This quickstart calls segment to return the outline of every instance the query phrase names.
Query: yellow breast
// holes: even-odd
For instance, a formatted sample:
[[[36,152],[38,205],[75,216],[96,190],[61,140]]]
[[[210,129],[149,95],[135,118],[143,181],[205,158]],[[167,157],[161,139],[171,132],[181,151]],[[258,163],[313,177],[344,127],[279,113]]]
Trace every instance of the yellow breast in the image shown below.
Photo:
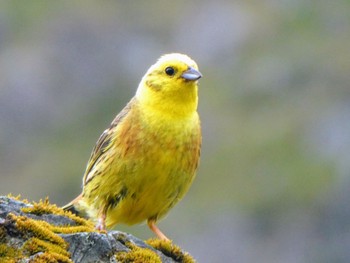
[[[110,176],[116,177],[114,182],[118,189],[123,189],[123,196],[115,207],[111,206],[110,210],[107,214],[106,226],[110,226],[120,223],[135,224],[150,218],[158,219],[167,213],[169,209],[177,203],[187,191],[193,180],[199,159],[201,139],[198,114],[194,114],[192,118],[176,122],[157,119],[156,123],[143,118],[146,117],[135,110],[134,116],[130,115],[126,120],[120,132],[122,138],[117,141],[114,149],[115,155],[119,156],[111,165]]]

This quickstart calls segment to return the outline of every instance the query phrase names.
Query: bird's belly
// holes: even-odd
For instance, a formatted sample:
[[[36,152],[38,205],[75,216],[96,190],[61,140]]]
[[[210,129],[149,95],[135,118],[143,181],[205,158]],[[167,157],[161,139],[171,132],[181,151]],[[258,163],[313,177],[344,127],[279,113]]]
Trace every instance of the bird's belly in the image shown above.
[[[117,204],[110,206],[107,212],[106,222],[107,226],[112,226],[119,223],[123,223],[131,225],[150,219],[156,221],[162,217],[182,198],[189,188],[194,178],[195,172],[199,159],[200,137],[199,130],[192,127],[180,126],[173,133],[171,137],[168,132],[164,133],[156,132],[160,130],[155,128],[153,132],[143,129],[141,135],[133,136],[129,134],[124,138],[128,147],[117,147],[116,150],[121,149],[127,149],[127,151],[120,151],[115,154],[121,158],[115,158],[115,163],[111,165],[111,170],[115,171],[114,181],[109,180],[109,184],[117,185],[119,189],[123,189],[123,194],[118,200]],[[110,191],[106,196],[113,194]],[[111,187],[105,187],[105,189],[111,189]],[[131,139],[127,140],[129,135]],[[147,141],[143,138],[149,138]]]
[[[119,223],[123,223],[131,225],[139,223],[147,219],[152,219],[157,220],[166,214],[170,208],[174,206],[178,202],[188,189],[192,181],[193,174],[183,169],[176,158],[170,162],[163,159],[158,160],[157,164],[143,165],[124,181],[126,192],[124,196],[115,207],[111,207],[107,214],[107,226],[111,226]]]

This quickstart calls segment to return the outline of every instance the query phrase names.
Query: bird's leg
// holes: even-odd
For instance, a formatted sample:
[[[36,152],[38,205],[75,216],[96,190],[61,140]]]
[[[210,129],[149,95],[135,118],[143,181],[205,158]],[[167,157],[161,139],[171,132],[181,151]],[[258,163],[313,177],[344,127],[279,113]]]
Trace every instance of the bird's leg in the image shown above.
[[[96,225],[96,229],[100,231],[105,231],[106,229],[106,222],[105,224],[107,210],[105,206],[103,206],[100,210],[98,214],[99,215],[98,217],[98,221]]]
[[[157,237],[161,239],[161,240],[170,241],[161,231],[157,226],[154,220],[148,220],[147,222],[150,229],[155,233]]]

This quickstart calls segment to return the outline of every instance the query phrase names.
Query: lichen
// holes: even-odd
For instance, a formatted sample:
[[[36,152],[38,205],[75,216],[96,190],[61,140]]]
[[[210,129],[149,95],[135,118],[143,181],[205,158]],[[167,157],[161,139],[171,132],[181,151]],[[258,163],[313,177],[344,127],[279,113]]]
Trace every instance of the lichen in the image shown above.
[[[178,262],[187,263],[194,263],[195,261],[188,253],[181,250],[181,248],[174,244],[170,241],[167,241],[153,238],[145,241],[147,244],[160,251],[165,255],[172,258],[173,259]]]

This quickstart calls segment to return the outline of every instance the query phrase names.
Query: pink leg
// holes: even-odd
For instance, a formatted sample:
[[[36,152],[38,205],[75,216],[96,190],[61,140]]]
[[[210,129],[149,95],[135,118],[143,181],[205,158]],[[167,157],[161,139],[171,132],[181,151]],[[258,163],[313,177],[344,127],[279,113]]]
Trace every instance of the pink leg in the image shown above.
[[[161,239],[161,240],[170,241],[161,231],[156,225],[155,221],[151,220],[147,220],[149,221],[147,222],[149,227],[157,236],[157,237]]]
[[[105,208],[104,207],[100,210],[98,220],[96,227],[96,229],[100,231],[104,231],[106,230],[106,226],[105,222],[106,218],[106,212],[107,212]]]

